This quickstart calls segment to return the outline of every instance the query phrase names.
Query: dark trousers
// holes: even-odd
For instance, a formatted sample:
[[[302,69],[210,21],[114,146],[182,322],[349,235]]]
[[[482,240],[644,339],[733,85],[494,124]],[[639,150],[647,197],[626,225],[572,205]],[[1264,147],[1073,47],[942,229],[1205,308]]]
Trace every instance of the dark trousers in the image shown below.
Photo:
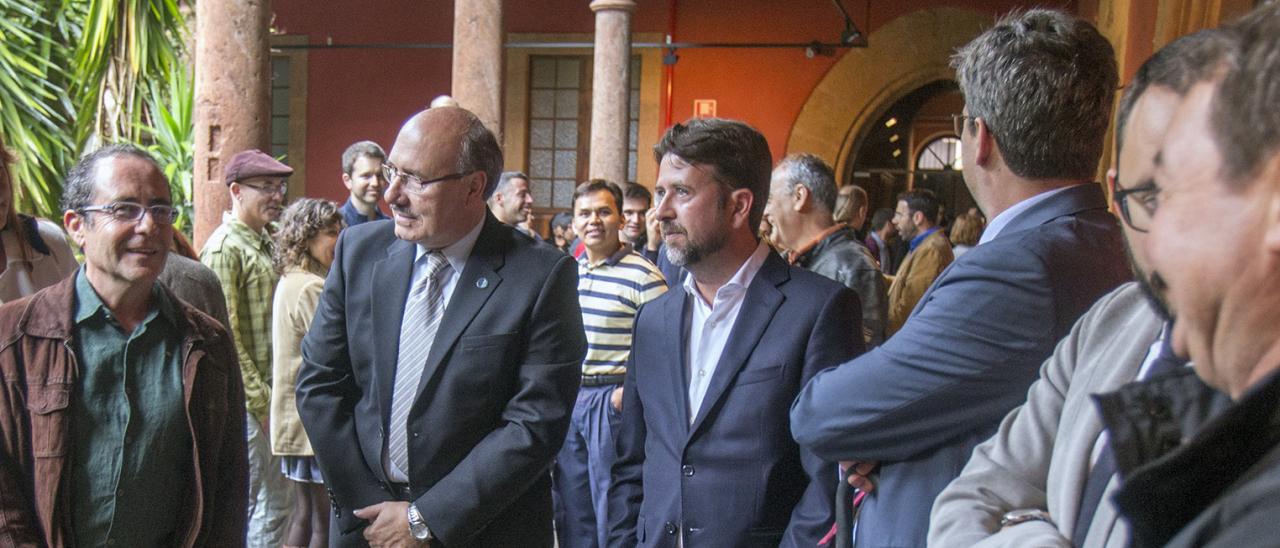
[[[558,454],[553,476],[556,530],[560,548],[595,548],[605,546],[607,537],[607,494],[610,483],[611,468],[616,458],[616,430],[620,417],[610,403],[611,395],[618,385],[581,387],[572,414],[570,428],[564,445]]]

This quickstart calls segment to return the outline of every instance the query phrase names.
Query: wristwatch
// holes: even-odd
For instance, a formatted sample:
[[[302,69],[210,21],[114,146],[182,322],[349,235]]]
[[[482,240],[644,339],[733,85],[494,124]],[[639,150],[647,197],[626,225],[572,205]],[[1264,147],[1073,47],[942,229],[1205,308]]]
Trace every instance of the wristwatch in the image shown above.
[[[410,534],[417,540],[424,542],[430,541],[435,539],[416,506],[412,504],[408,506],[407,514]]]
[[[1037,509],[1019,509],[1005,513],[1000,521],[1000,528],[1004,528],[1031,521],[1042,521],[1052,525],[1056,525],[1047,512]]]

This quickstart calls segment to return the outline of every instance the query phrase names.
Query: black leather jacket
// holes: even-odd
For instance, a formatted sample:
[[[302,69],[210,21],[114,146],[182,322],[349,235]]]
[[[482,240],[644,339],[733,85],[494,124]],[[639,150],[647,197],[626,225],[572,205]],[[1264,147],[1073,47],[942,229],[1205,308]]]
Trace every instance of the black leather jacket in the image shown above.
[[[859,241],[853,231],[846,227],[831,234],[796,260],[796,265],[841,283],[858,294],[862,308],[864,339],[868,349],[883,342],[885,334],[885,324],[888,312],[887,290],[885,280],[877,263],[863,243]]]

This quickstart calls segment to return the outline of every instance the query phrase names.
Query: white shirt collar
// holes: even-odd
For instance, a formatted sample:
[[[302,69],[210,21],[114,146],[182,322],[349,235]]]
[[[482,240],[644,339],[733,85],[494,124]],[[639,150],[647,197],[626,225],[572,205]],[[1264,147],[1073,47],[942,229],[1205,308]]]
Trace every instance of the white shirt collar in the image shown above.
[[[727,282],[716,291],[716,301],[722,297],[726,297],[736,292],[745,292],[768,256],[770,249],[762,240],[756,249]],[[702,296],[699,292],[692,271],[685,278],[682,285],[685,291],[697,299],[702,300]]]
[[[1023,200],[1002,212],[989,222],[980,239],[979,245],[983,244],[996,238],[1003,229],[1015,218],[1035,205],[1051,197],[1077,185],[1068,186],[1044,192]]]
[[[483,217],[469,232],[457,241],[440,250],[446,258],[454,272],[460,274],[463,270],[476,243],[479,235],[484,225]],[[430,250],[420,243],[416,243],[415,262]]]

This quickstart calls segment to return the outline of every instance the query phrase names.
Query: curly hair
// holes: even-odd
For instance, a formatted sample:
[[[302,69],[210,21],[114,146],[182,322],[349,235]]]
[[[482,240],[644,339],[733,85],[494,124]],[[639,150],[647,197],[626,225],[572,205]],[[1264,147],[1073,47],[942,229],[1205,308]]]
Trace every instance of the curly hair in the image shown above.
[[[322,270],[321,265],[309,254],[309,244],[322,231],[335,225],[342,227],[344,223],[338,205],[331,201],[308,198],[302,198],[289,205],[282,214],[278,230],[275,235],[274,261],[277,272],[282,274],[288,267],[299,267],[311,271]]]

